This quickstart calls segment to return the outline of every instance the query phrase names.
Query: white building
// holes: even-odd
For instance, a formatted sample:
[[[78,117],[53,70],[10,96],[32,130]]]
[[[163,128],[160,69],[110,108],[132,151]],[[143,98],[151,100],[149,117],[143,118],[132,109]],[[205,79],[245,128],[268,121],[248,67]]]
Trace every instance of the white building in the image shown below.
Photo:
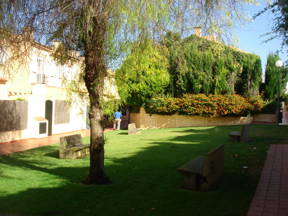
[[[67,64],[63,65],[57,63],[51,55],[53,52],[53,48],[49,47],[33,42],[31,46],[24,52],[22,57],[15,60],[11,65],[10,56],[11,50],[0,50],[0,143],[19,139],[43,137],[55,134],[80,130],[87,128],[87,101],[83,101],[76,94],[69,98],[69,92],[66,87],[70,80],[75,80],[81,69],[81,58],[72,58],[76,61],[71,61]]]

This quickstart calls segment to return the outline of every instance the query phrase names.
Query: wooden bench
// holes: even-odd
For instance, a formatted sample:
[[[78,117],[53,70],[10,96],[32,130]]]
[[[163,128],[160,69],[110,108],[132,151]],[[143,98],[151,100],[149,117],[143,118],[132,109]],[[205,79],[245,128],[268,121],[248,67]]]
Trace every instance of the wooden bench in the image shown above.
[[[249,141],[249,125],[243,125],[241,129],[241,131],[234,131],[229,133],[229,137],[234,141],[241,142],[245,142]]]
[[[90,151],[89,149],[89,145],[84,145],[82,142],[82,138],[80,134],[74,134],[76,135],[65,136],[60,138],[59,158],[64,159],[71,159],[82,158],[88,155],[89,155]]]
[[[200,156],[186,163],[177,169],[184,177],[183,188],[191,190],[206,191],[218,188],[218,186],[224,171],[224,145],[220,145],[205,156]]]
[[[137,130],[136,125],[135,123],[131,123],[129,124],[128,125],[128,135],[130,135],[138,133],[141,129],[138,128]]]

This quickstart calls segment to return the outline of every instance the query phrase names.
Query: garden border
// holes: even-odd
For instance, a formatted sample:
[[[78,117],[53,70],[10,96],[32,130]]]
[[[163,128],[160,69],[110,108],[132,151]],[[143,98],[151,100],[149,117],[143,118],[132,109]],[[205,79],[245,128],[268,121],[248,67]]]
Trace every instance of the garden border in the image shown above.
[[[171,115],[147,114],[142,106],[139,113],[130,113],[130,122],[135,123],[137,128],[175,128],[179,127],[202,126],[218,126],[233,125],[237,125],[250,124],[253,120],[253,116],[241,117],[212,117],[192,116],[175,114]]]

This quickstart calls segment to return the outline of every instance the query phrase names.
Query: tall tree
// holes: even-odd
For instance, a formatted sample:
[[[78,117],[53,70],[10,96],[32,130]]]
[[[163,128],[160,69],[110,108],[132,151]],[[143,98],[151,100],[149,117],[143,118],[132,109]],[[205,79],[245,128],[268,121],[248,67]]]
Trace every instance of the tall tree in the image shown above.
[[[254,16],[255,17],[259,16],[264,13],[268,11],[272,12],[274,16],[273,19],[274,24],[272,30],[269,35],[272,35],[270,39],[276,38],[277,37],[281,39],[282,39],[282,45],[287,47],[288,45],[288,1],[286,0],[274,0],[271,2],[270,0],[268,6]]]
[[[23,33],[23,29],[33,29],[35,32],[35,36],[39,42],[49,41],[56,39],[61,41],[63,45],[60,50],[65,56],[71,50],[78,50],[84,58],[84,79],[87,90],[89,94],[90,104],[90,122],[91,126],[90,151],[90,171],[86,182],[90,184],[94,183],[99,184],[104,184],[110,182],[104,171],[104,145],[103,122],[102,103],[104,79],[107,75],[107,68],[114,64],[115,57],[121,57],[126,42],[138,41],[142,38],[149,38],[158,39],[167,28],[171,30],[178,30],[183,34],[190,29],[191,25],[202,25],[206,31],[215,31],[219,33],[221,29],[230,26],[232,18],[238,17],[240,13],[237,9],[240,4],[253,1],[241,0],[242,1],[234,0],[48,0],[44,1],[34,0],[2,0],[0,6],[0,28],[15,34]]]
[[[131,106],[142,106],[149,99],[157,95],[163,95],[167,89],[169,82],[168,61],[163,53],[169,52],[163,47],[150,41],[146,41],[146,42],[142,44],[143,48],[136,44],[136,47],[133,51],[125,60],[122,65],[120,69],[116,70],[116,79],[119,92],[120,96],[124,103]]]
[[[266,66],[265,75],[264,94],[265,98],[269,100],[275,100],[277,96],[279,91],[281,97],[285,91],[286,86],[287,82],[287,68],[281,67],[283,68],[277,68],[275,64],[276,64],[276,61],[280,59],[278,55],[273,53],[272,53],[268,55]]]

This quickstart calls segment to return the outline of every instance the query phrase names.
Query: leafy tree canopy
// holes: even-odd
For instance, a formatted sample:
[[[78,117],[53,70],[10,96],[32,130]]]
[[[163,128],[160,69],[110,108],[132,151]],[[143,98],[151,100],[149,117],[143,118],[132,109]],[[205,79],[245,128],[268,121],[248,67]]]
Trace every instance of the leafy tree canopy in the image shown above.
[[[170,76],[168,70],[168,59],[162,54],[168,51],[165,48],[155,44],[151,41],[147,41],[145,46],[135,45],[135,49],[133,50],[132,54],[127,57],[120,69],[116,71],[116,75],[117,83],[120,95],[123,101],[129,105],[141,105],[148,99],[156,95],[160,95],[164,93],[169,83]]]
[[[269,5],[253,17],[255,18],[259,16],[267,11],[271,11],[272,12],[274,16],[273,20],[274,24],[272,30],[273,31],[267,34],[271,36],[272,37],[267,40],[269,40],[273,39],[277,37],[281,39],[282,39],[282,43],[283,47],[288,46],[288,1],[286,0],[272,0],[274,1],[269,1]]]
[[[274,19],[274,26],[273,30],[281,39],[282,37],[283,45],[287,46],[288,44],[288,1],[286,0],[277,0],[270,6],[275,16]]]
[[[273,100],[277,98],[279,91],[279,96],[283,96],[285,92],[286,86],[288,79],[288,69],[284,67],[278,68],[276,66],[276,61],[280,59],[278,55],[274,53],[270,53],[268,56],[266,65],[265,76],[265,89],[264,94],[265,98],[269,100]]]

